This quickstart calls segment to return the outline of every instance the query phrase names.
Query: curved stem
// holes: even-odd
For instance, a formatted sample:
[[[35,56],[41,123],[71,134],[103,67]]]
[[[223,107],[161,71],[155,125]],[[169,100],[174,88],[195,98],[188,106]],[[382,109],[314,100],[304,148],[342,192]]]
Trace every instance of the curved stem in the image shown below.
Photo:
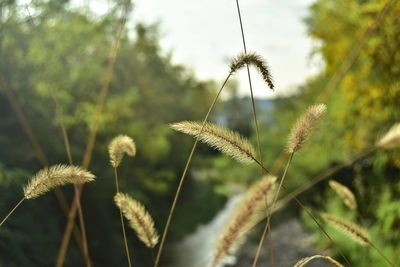
[[[230,72],[223,83],[223,84],[218,92],[209,108],[209,109],[202,123],[202,126],[199,133],[196,137],[190,153],[186,163],[181,177],[179,183],[169,214],[167,220],[162,236],[159,248],[157,253],[155,262],[154,267],[158,266],[161,256],[163,248],[174,211],[176,207],[177,201],[179,197],[185,177],[191,162],[193,156],[197,146],[199,139],[199,137],[203,131],[205,125],[208,120],[209,116],[217,101],[222,91],[230,77],[231,77],[232,73]]]
[[[14,212],[21,204],[26,198],[24,196],[14,207],[5,217],[2,221],[1,220],[0,227],[1,227],[4,223]]]
[[[121,226],[123,234],[124,241],[127,258],[129,267],[132,267],[132,265],[129,250],[127,238],[124,224],[123,217],[121,209],[119,209]],[[114,166],[114,171],[116,187],[116,192],[119,193],[119,185],[117,168],[115,167]]]

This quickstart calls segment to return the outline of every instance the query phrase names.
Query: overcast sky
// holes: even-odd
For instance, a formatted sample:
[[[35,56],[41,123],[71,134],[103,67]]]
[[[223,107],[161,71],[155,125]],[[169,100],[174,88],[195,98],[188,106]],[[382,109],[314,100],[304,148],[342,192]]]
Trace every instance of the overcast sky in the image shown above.
[[[208,79],[223,80],[227,74],[230,59],[243,50],[240,30],[235,0],[203,0],[199,1],[177,0],[162,1],[158,0],[136,0],[132,20],[150,22],[160,21],[162,34],[161,45],[165,51],[173,50],[173,62],[181,63],[189,67],[199,79]],[[308,7],[313,1],[309,0],[247,0],[240,2],[248,50],[256,52],[263,56],[269,64],[272,71],[276,87],[275,93],[283,93],[301,83],[319,68],[318,60],[310,60],[313,42],[307,35],[305,25],[302,20],[307,15]],[[274,97],[253,70],[255,96],[264,97]],[[249,91],[246,71],[242,71],[238,76],[241,91],[244,95]]]
[[[211,79],[219,81],[223,81],[228,72],[228,66],[231,58],[243,51],[241,35],[235,0],[203,0],[199,1],[181,0],[134,0],[134,9],[129,21],[151,23],[160,22],[161,46],[165,53],[172,51],[173,61],[186,66],[200,79]],[[269,90],[253,69],[252,76],[254,92],[257,97],[268,98],[287,93],[294,89],[322,67],[322,61],[314,57],[311,60],[310,55],[315,41],[308,37],[303,19],[307,16],[308,8],[314,0],[241,0],[240,3],[248,51],[258,52],[268,62],[274,78],[276,88],[275,93]],[[247,72],[245,70],[237,74],[241,94],[249,94]],[[107,7],[104,1],[91,0],[91,7],[102,14]],[[71,0],[76,3],[88,3],[89,0]]]

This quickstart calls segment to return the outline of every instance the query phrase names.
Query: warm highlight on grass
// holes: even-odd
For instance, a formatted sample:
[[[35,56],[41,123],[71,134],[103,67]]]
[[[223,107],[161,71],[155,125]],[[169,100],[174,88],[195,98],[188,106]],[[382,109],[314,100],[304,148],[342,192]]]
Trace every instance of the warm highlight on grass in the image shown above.
[[[276,177],[267,175],[263,177],[250,188],[243,200],[239,205],[237,210],[228,223],[219,240],[210,266],[214,267],[227,255],[235,250],[237,244],[239,244],[243,239],[245,233],[249,230],[263,218],[265,217],[266,201],[271,200],[275,186]]]
[[[392,126],[390,130],[376,143],[377,147],[386,149],[390,149],[399,148],[400,146],[400,123],[396,123],[396,124]]]
[[[311,261],[315,259],[322,259],[329,263],[330,263],[330,265],[338,267],[345,267],[337,261],[332,258],[329,256],[318,255],[314,255],[314,256],[307,257],[299,260],[294,266],[295,267],[302,267],[306,265]]]
[[[67,184],[82,184],[88,182],[94,181],[95,177],[93,174],[88,171],[76,166],[59,164],[51,167],[42,169],[35,175],[24,189],[24,195],[26,199],[30,199],[35,198],[47,192],[56,187]]]
[[[330,223],[336,228],[361,245],[365,246],[371,244],[371,242],[366,230],[355,224],[349,221],[339,218],[333,216],[329,214],[323,214],[322,216],[324,220]]]
[[[150,248],[154,248],[157,244],[159,240],[159,236],[155,228],[153,219],[141,203],[125,194],[121,193],[117,193],[114,198],[115,203],[120,209],[123,213],[125,217],[129,222],[131,227],[136,233],[138,237],[146,246]]]
[[[325,104],[318,104],[310,107],[302,117],[300,117],[292,129],[290,135],[287,149],[289,153],[293,153],[301,149],[304,143],[305,143],[315,127],[316,127],[322,117],[326,112],[327,109]]]
[[[354,194],[352,193],[350,189],[343,185],[333,180],[331,180],[330,182],[329,180],[329,185],[339,196],[342,199],[346,206],[353,210],[357,208],[357,202],[356,202]]]
[[[136,156],[136,148],[135,144],[131,138],[129,136],[125,135],[120,135],[116,137],[110,142],[108,149],[110,158],[111,165],[115,168],[119,166],[123,158],[124,154],[126,154],[132,157]]]
[[[248,164],[254,162],[255,158],[254,153],[254,149],[247,139],[234,132],[230,130],[211,123],[206,123],[200,135],[199,134],[202,128],[202,123],[196,122],[187,121],[183,121],[183,122],[171,124],[170,127],[175,130],[197,137],[198,136],[201,141],[222,152],[223,153],[228,155],[240,162]]]

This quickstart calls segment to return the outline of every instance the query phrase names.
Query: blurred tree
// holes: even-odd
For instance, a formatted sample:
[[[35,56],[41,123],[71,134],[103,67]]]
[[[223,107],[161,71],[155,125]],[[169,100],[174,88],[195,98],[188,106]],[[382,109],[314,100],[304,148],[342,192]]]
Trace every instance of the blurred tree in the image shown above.
[[[87,136],[95,115],[97,98],[105,71],[107,59],[118,19],[118,5],[101,17],[73,5],[66,1],[56,1],[34,0],[29,8],[34,17],[27,17],[26,8],[12,1],[1,2],[0,23],[0,78],[2,82],[0,98],[0,110],[2,118],[0,122],[0,159],[2,174],[0,181],[0,210],[3,215],[22,194],[21,187],[30,175],[41,168],[3,91],[9,88],[24,111],[51,164],[68,161],[56,112],[56,101],[63,110],[65,122],[69,135],[75,164],[79,164],[82,158]],[[98,182],[86,188],[82,199],[92,257],[96,266],[122,266],[125,262],[117,210],[112,201],[115,189],[107,152],[107,144],[116,134],[128,134],[136,141],[138,152],[135,159],[126,159],[122,165],[120,174],[122,190],[131,194],[143,202],[154,216],[157,227],[161,232],[184,163],[193,140],[174,133],[168,128],[168,123],[183,120],[200,120],[206,112],[214,91],[214,83],[199,81],[182,66],[171,63],[171,55],[163,53],[158,44],[159,39],[157,25],[138,24],[123,35],[112,81],[104,112],[101,117],[100,129],[90,169],[99,177]],[[56,257],[65,221],[51,195],[47,195],[21,207],[0,231],[0,265],[11,266],[52,266]],[[189,178],[186,185],[190,192],[182,196],[183,205],[178,205],[177,216],[173,223],[171,240],[193,230],[197,224],[210,219],[222,203],[222,199],[213,193],[209,184]],[[138,242],[133,233],[128,232],[136,260],[135,266],[150,266],[151,254]],[[76,247],[72,243],[65,266],[80,266],[82,261]],[[205,207],[199,199],[207,198],[210,204]],[[68,188],[64,191],[70,196],[72,190]]]

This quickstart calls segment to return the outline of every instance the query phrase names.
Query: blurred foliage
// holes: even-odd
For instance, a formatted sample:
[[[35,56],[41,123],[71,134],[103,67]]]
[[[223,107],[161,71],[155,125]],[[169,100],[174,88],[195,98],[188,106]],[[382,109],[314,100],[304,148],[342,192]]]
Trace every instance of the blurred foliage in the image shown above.
[[[345,75],[341,82],[327,101],[329,112],[328,124],[322,131],[320,146],[326,150],[316,156],[328,159],[324,165],[328,166],[338,160],[348,158],[372,147],[378,138],[384,134],[392,125],[400,120],[400,86],[399,82],[400,72],[400,30],[398,26],[400,21],[400,6],[398,1],[390,1],[388,12],[377,26],[376,30],[367,41],[355,63]],[[367,228],[371,234],[373,242],[395,263],[400,249],[400,230],[398,226],[400,222],[399,206],[400,189],[399,185],[400,150],[378,151],[365,157],[332,178],[338,179],[352,189],[356,196],[359,206],[355,213],[346,209],[336,195],[326,188],[327,183],[324,182],[323,193],[309,194],[308,198],[313,199],[315,207],[338,216],[352,220]],[[325,70],[305,85],[299,96],[307,102],[316,98],[351,50],[360,40],[367,29],[372,25],[378,13],[388,1],[341,1],[319,0],[311,6],[311,14],[306,20],[311,36],[319,42],[315,52],[321,55],[325,64]],[[371,248],[362,248],[346,239],[343,235],[334,230],[328,228],[339,246],[344,250],[347,257],[357,266],[387,266],[382,258]],[[325,247],[329,244],[319,230],[314,228]],[[329,247],[336,252],[337,248]],[[313,142],[312,147],[318,145]],[[313,224],[307,219],[309,225]]]
[[[92,258],[96,266],[122,266],[125,261],[117,211],[111,200],[115,190],[112,170],[108,163],[107,144],[116,134],[129,134],[135,141],[139,152],[135,159],[126,158],[120,167],[121,188],[143,202],[155,218],[157,229],[162,230],[178,180],[193,141],[191,137],[171,132],[168,123],[184,120],[201,120],[207,110],[216,88],[215,83],[199,81],[185,67],[171,63],[171,55],[161,52],[157,26],[130,22],[123,34],[112,81],[103,114],[90,168],[100,179],[86,188],[82,197]],[[82,159],[88,133],[93,125],[98,94],[106,71],[108,56],[120,17],[121,1],[114,2],[107,13],[101,16],[91,13],[88,8],[75,7],[66,0],[33,0],[30,7],[33,18],[28,17],[25,8],[11,0],[0,2],[0,75],[2,90],[11,90],[27,117],[51,164],[67,161],[55,103],[62,107],[75,162],[79,163]],[[355,63],[332,93],[324,100],[328,107],[327,117],[303,149],[295,155],[286,182],[288,192],[306,183],[322,171],[373,147],[376,140],[394,123],[400,121],[400,38],[400,4],[394,1],[388,13],[368,40]],[[269,170],[282,154],[277,174],[281,173],[287,156],[283,151],[290,128],[299,116],[325,92],[326,85],[371,24],[386,2],[382,0],[351,1],[317,0],[310,8],[311,12],[306,20],[310,35],[317,41],[314,53],[322,57],[324,65],[320,73],[309,79],[291,96],[255,100],[261,132],[261,146],[265,165]],[[355,193],[359,207],[356,212],[348,211],[324,181],[300,196],[315,211],[323,211],[352,220],[368,228],[376,245],[393,259],[400,248],[399,172],[400,164],[400,149],[390,151],[374,151],[331,177],[348,186]],[[262,175],[256,165],[244,167],[204,145],[199,146],[172,223],[169,241],[176,241],[212,218],[228,196],[244,189]],[[66,220],[51,193],[36,200],[25,203],[0,230],[0,266],[53,266]],[[18,200],[22,185],[41,167],[5,94],[0,93],[0,147],[0,214],[5,214]],[[228,96],[218,104],[212,120],[243,134],[256,144],[256,139],[250,98],[238,96],[238,83],[228,82]],[[385,266],[383,260],[370,248],[360,248],[332,229],[327,228],[355,266]],[[129,240],[138,266],[149,266],[152,254],[142,247],[131,231]],[[75,243],[71,241],[66,266],[81,266],[83,261]],[[317,234],[320,246],[338,252],[324,238],[309,219],[303,215],[305,223]],[[298,215],[300,210],[294,205],[290,207],[291,214]],[[63,188],[70,200],[73,189]]]
[[[22,195],[22,187],[33,173],[42,168],[35,155],[4,92],[11,91],[26,116],[46,155],[50,164],[68,162],[56,109],[57,105],[62,108],[66,127],[69,135],[74,162],[78,164],[82,159],[89,131],[93,126],[98,95],[106,72],[108,58],[118,23],[122,6],[114,3],[109,12],[100,17],[67,1],[47,0],[34,0],[29,6],[32,17],[28,16],[25,6],[9,1],[0,3],[0,75],[1,83],[0,106],[1,117],[0,126],[0,161],[1,165],[0,192],[0,214],[6,214]],[[112,201],[115,190],[113,174],[108,158],[107,145],[116,134],[126,134],[132,136],[136,143],[138,152],[135,159],[126,158],[120,169],[121,186],[123,190],[143,202],[155,219],[158,230],[162,230],[185,161],[193,141],[173,133],[168,127],[168,123],[184,120],[200,120],[205,113],[215,91],[214,83],[198,81],[185,67],[171,63],[171,56],[160,51],[157,26],[129,22],[123,34],[112,80],[104,111],[100,119],[100,126],[90,168],[98,177],[98,181],[86,187],[82,199],[89,239],[89,246],[95,266],[121,266],[125,264],[118,212]],[[52,266],[56,257],[65,225],[65,219],[53,195],[49,194],[38,199],[24,203],[0,230],[0,266]],[[173,241],[194,229],[199,223],[208,221],[223,204],[223,197],[214,194],[211,184],[195,180],[189,172],[182,198],[172,225],[169,241]],[[152,259],[151,253],[142,246],[131,231],[130,242],[135,255],[136,266],[148,266]],[[72,240],[65,266],[82,266],[82,257]],[[69,200],[72,196],[72,189],[68,187],[63,189]],[[210,205],[203,205],[203,199],[208,199]]]

